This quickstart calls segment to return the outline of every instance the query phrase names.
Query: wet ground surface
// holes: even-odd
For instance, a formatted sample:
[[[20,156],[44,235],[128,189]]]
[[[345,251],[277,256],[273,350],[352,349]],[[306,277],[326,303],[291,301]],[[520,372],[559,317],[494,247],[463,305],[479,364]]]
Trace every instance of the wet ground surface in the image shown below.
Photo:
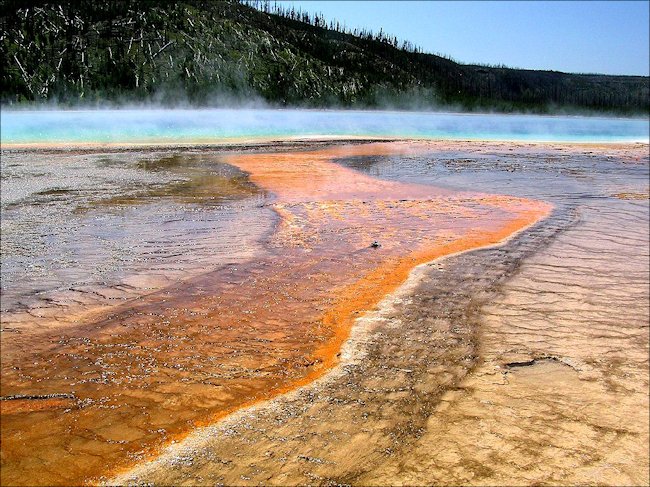
[[[3,223],[18,224],[36,205],[29,198],[42,197],[51,208],[33,218],[34,237],[9,226],[9,275],[3,267],[2,406],[2,484],[65,484],[83,482],[147,458],[157,447],[237,409],[313,381],[331,368],[354,320],[402,283],[414,266],[446,254],[495,243],[547,214],[551,206],[521,198],[442,190],[426,185],[380,180],[330,162],[333,158],[413,152],[411,144],[361,146],[289,153],[165,156],[130,154],[126,166],[136,171],[121,188],[100,191],[95,181],[107,177],[97,159],[80,163],[68,155],[42,166],[94,168],[80,179],[93,195],[54,201],[64,187],[13,192],[3,207]],[[50,235],[53,247],[26,256],[51,273],[60,268],[59,253],[79,243],[82,248],[70,266],[92,286],[118,290],[118,304],[111,304],[103,291],[95,301],[66,300],[77,291],[70,274],[58,273],[39,297],[43,305],[26,290],[41,278],[28,272],[18,280],[20,252],[34,251],[28,242]],[[117,221],[98,225],[108,234],[120,234],[117,254],[107,258],[93,256],[92,248],[104,249],[93,232],[68,237],[69,233],[118,210]],[[169,282],[161,287],[133,286],[126,295],[120,288],[123,268],[140,280],[161,273]],[[99,262],[114,263],[120,272],[87,275]],[[152,247],[157,258],[137,265],[122,257],[147,254]],[[162,240],[138,244],[159,230]],[[195,210],[208,217],[192,219],[185,212]],[[14,171],[29,171],[31,167],[23,162]],[[55,231],[44,232],[49,223]]]
[[[85,314],[162,288],[175,281],[227,263],[242,262],[259,249],[259,238],[273,228],[273,213],[260,214],[259,207],[264,202],[264,194],[246,180],[245,175],[231,166],[219,163],[213,155],[177,155],[173,153],[79,154],[2,153],[2,329],[67,326]]]

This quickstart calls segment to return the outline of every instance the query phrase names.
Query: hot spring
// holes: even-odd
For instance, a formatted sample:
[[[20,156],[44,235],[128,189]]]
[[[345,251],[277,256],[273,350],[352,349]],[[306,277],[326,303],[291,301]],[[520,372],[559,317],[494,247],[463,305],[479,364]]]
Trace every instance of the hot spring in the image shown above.
[[[135,109],[113,110],[4,110],[1,116],[1,142],[3,146],[41,144],[47,145],[86,144],[170,144],[213,143],[225,140],[327,137],[367,137],[466,140],[580,142],[649,142],[649,127],[647,119],[635,119],[591,117],[447,113],[429,112],[303,110],[242,109]]]

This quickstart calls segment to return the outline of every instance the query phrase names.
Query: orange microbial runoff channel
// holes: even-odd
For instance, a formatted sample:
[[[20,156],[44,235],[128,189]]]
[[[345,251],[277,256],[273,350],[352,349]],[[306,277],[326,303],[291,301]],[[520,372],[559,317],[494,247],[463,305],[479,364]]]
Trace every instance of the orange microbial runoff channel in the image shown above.
[[[402,284],[414,266],[442,256],[494,244],[550,214],[550,204],[513,197],[455,192],[430,186],[380,180],[334,163],[338,157],[398,154],[427,148],[396,142],[334,147],[316,151],[226,154],[220,159],[246,172],[251,182],[269,194],[260,216],[278,220],[273,231],[264,237],[264,251],[244,263],[229,264],[128,302],[63,329],[40,328],[2,337],[2,484],[68,484],[93,483],[150,457],[164,445],[241,408],[309,383],[335,366],[340,348],[357,318]]]

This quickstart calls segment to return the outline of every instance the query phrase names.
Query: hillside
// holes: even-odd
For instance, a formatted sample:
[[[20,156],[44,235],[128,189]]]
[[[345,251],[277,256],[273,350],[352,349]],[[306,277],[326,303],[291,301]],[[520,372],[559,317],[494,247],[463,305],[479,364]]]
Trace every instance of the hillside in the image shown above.
[[[320,107],[333,106],[356,107],[429,108],[451,107],[479,110],[550,112],[554,110],[649,114],[649,77],[589,75],[465,65],[437,55],[422,53],[389,37],[363,32],[348,33],[318,18],[292,12],[268,13],[237,2],[206,2],[187,0],[182,2],[109,0],[101,3],[67,1],[56,3],[33,1],[3,3],[0,47],[3,69],[0,85],[0,98],[4,104],[47,101],[75,103],[152,101],[164,104],[214,105],[259,99],[277,105]]]

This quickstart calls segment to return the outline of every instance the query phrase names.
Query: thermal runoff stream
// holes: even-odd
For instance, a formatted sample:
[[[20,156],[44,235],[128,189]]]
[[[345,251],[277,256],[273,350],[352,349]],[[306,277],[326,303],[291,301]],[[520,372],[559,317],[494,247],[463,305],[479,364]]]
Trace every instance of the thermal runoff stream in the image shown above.
[[[159,483],[442,483],[488,483],[509,478],[514,468],[536,481],[583,480],[598,471],[628,483],[647,476],[648,350],[648,121],[538,117],[441,115],[355,112],[337,118],[336,112],[213,111],[197,112],[193,122],[188,111],[133,112],[111,132],[100,132],[111,112],[83,121],[91,112],[4,112],[2,118],[2,389],[1,394],[2,484]],[[287,141],[291,138],[322,136],[416,137],[420,140]],[[506,444],[511,457],[485,470],[483,454]],[[534,446],[548,443],[548,416],[562,424],[551,451]],[[489,142],[435,141],[435,137],[493,139]],[[537,455],[545,455],[545,468],[532,467]],[[263,145],[259,140],[276,137],[284,142]],[[268,124],[270,113],[282,113],[275,124]],[[590,146],[558,142],[592,140]],[[258,141],[236,146],[235,138]],[[583,455],[590,446],[600,454]]]

